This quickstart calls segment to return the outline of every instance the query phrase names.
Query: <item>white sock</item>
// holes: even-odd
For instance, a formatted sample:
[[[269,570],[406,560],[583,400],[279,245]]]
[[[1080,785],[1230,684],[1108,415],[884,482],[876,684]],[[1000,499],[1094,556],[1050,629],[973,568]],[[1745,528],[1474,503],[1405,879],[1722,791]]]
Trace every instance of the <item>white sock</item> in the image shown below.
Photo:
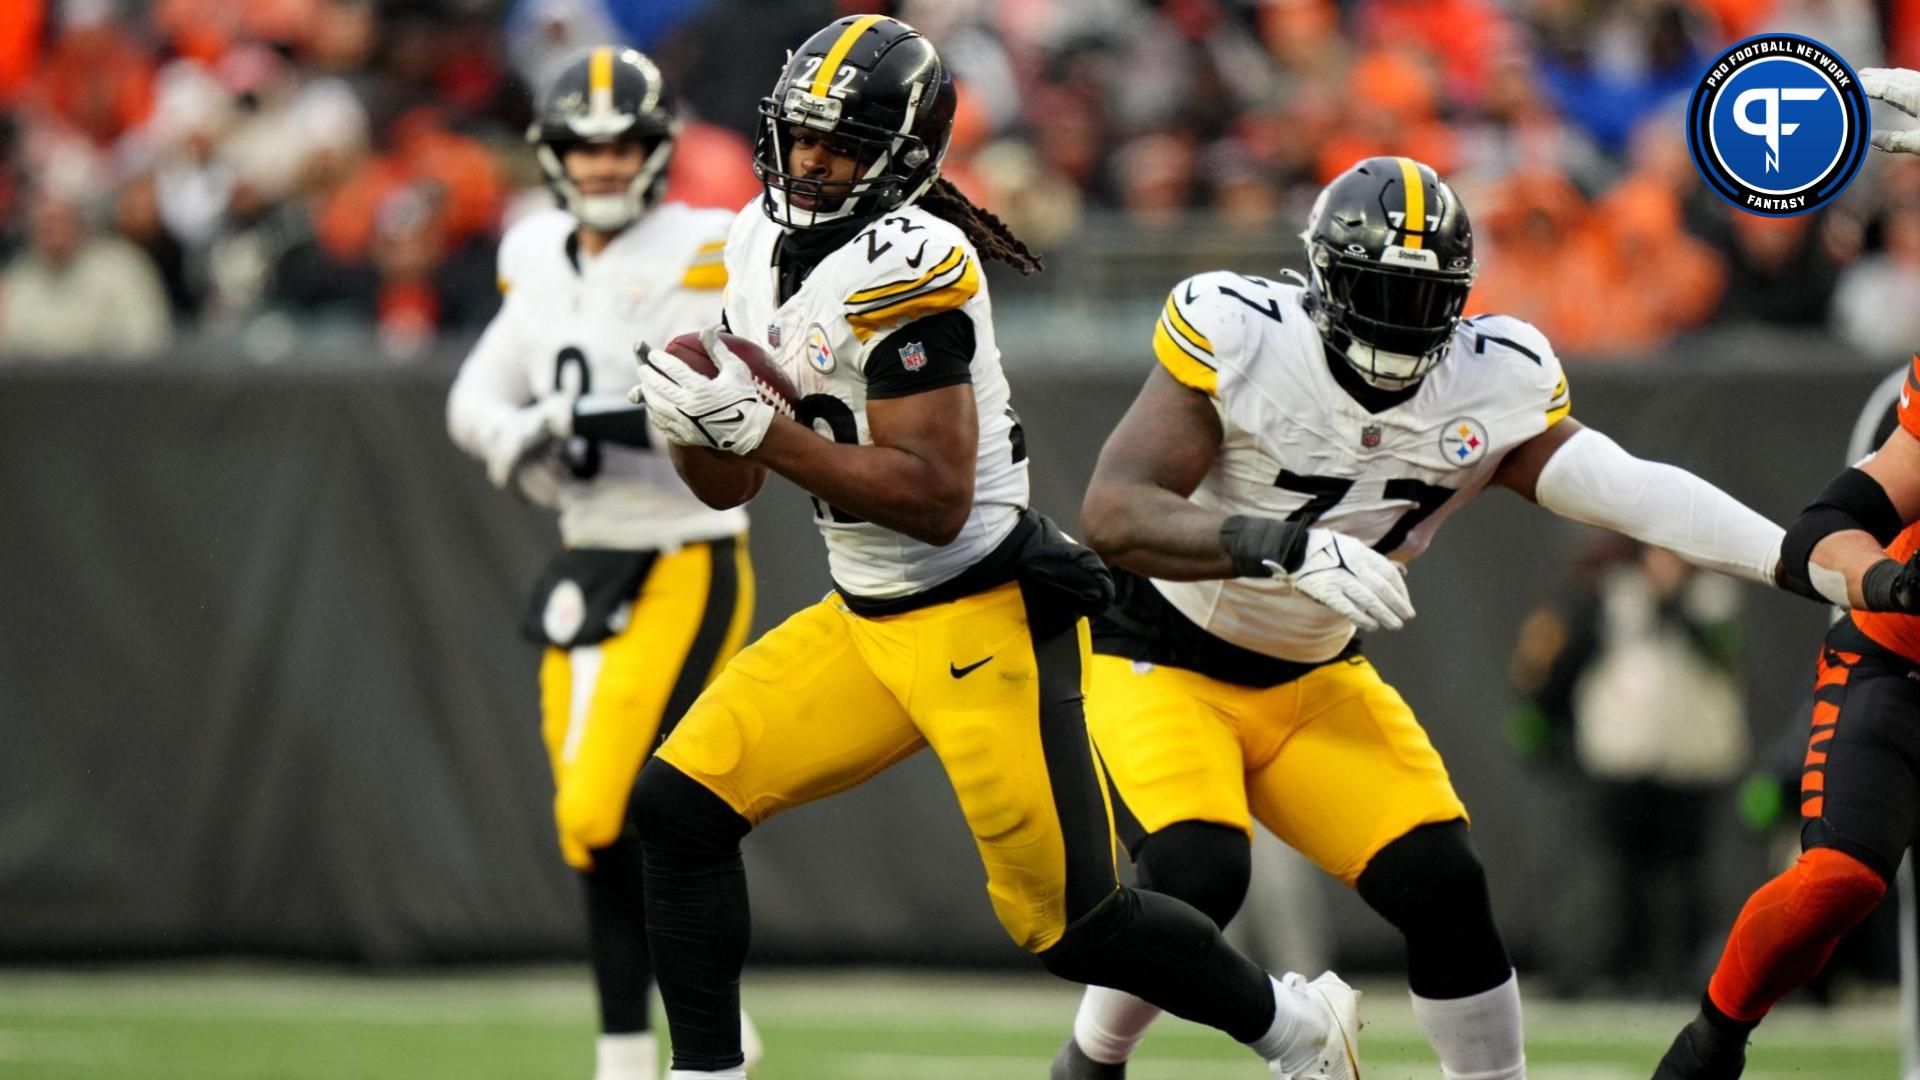
[[[743,1066],[720,1071],[710,1071],[670,1070],[668,1074],[668,1080],[747,1080],[747,1074]]]
[[[741,1025],[741,1041],[743,1054],[745,1059],[743,1067],[749,1071],[755,1068],[763,1056],[764,1048],[756,1029],[747,1014],[743,1010],[740,1015]]]
[[[1415,1020],[1440,1060],[1446,1080],[1525,1080],[1522,1010],[1516,975],[1510,975],[1506,981],[1491,990],[1460,999],[1434,1000],[1410,994]]]
[[[596,1063],[595,1080],[656,1080],[658,1073],[658,1050],[656,1036],[647,1032],[624,1034],[602,1034],[596,1044]]]
[[[1088,986],[1074,1022],[1073,1036],[1080,1049],[1093,1061],[1104,1064],[1120,1064],[1126,1062],[1155,1018],[1161,1014],[1161,1009],[1135,996],[1110,988]]]
[[[1265,1035],[1247,1045],[1264,1060],[1279,1062],[1283,1070],[1290,1073],[1302,1071],[1314,1063],[1329,1034],[1325,1018],[1308,992],[1301,986],[1291,986],[1269,976],[1276,1003],[1276,1014],[1273,1024]]]

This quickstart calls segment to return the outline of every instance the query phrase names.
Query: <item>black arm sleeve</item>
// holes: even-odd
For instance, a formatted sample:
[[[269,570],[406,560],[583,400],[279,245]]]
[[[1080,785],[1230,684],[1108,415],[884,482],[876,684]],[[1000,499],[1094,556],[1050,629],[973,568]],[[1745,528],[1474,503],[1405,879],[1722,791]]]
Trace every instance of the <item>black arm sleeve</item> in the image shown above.
[[[604,398],[583,398],[574,403],[573,432],[576,436],[644,449],[652,446],[652,435],[645,406],[630,404],[622,399]]]
[[[1904,523],[1882,486],[1871,477],[1855,468],[1847,468],[1814,500],[1786,530],[1782,545],[1782,586],[1811,599],[1826,600],[1811,584],[1808,566],[1811,551],[1824,538],[1837,532],[1859,530],[1867,532],[1881,545],[1889,544],[1903,529]]]
[[[959,309],[951,309],[901,325],[873,346],[866,364],[868,399],[898,398],[971,381],[970,366],[977,342],[971,318]]]

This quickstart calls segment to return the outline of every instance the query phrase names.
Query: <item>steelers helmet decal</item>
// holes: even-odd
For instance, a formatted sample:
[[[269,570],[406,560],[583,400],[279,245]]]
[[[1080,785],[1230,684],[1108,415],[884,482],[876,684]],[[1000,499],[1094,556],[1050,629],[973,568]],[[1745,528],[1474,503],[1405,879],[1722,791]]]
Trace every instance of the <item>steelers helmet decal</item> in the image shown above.
[[[956,95],[950,74],[931,42],[909,25],[877,14],[843,17],[814,34],[790,55],[770,96],[762,99],[755,151],[755,170],[763,185],[763,210],[776,222],[796,229],[866,217],[902,207],[923,193],[937,177],[951,134]],[[804,128],[818,133],[833,149],[857,157],[857,171],[850,181],[834,182],[794,174],[788,160],[792,132]]]
[[[1470,222],[1456,195],[1432,168],[1407,157],[1373,157],[1361,161],[1327,185],[1316,198],[1303,238],[1308,251],[1310,304],[1318,328],[1330,347],[1372,384],[1390,390],[1417,383],[1444,355],[1477,273]]]
[[[610,231],[625,227],[658,200],[665,186],[666,174],[679,124],[658,67],[640,51],[605,44],[589,50],[567,64],[541,100],[536,117],[527,134],[548,184],[564,207],[589,228]],[[637,139],[649,149],[644,164],[623,193],[587,195],[568,175],[563,160],[568,149],[577,145]]]

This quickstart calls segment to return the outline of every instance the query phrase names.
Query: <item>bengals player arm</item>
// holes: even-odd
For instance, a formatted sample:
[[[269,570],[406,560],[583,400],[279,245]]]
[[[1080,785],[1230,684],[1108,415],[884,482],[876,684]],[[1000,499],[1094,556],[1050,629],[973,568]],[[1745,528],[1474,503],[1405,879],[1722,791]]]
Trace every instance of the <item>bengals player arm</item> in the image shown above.
[[[1783,532],[1780,527],[1696,475],[1670,465],[1636,458],[1602,433],[1567,417],[1556,422],[1512,451],[1496,470],[1493,480],[1565,518],[1618,532],[1648,544],[1668,549],[1695,566],[1768,585],[1779,584]]]
[[[1108,561],[1142,575],[1169,580],[1222,579],[1236,576],[1234,563],[1221,541],[1223,514],[1200,507],[1188,500],[1217,457],[1224,435],[1219,416],[1207,394],[1181,384],[1162,367],[1157,365],[1102,449],[1083,502],[1081,520],[1085,541]]]
[[[1783,584],[1794,591],[1850,608],[1879,611],[1920,612],[1920,554],[1903,565],[1888,557],[1886,548],[1920,513],[1920,442],[1905,427],[1905,416],[1878,451],[1859,464],[1842,472],[1789,528],[1783,552]]]

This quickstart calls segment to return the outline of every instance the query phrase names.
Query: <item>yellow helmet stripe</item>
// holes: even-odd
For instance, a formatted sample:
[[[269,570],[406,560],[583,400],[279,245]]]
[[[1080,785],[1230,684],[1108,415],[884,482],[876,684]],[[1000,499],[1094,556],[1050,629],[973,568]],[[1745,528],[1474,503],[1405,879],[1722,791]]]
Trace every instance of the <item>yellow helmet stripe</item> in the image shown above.
[[[817,72],[810,92],[816,96],[826,96],[834,77],[856,40],[868,29],[877,23],[884,20],[886,16],[871,14],[861,17],[846,28],[826,56]]]
[[[614,47],[603,45],[595,49],[591,56],[589,67],[589,111],[597,117],[613,112],[614,58]]]
[[[1401,170],[1405,192],[1405,218],[1403,226],[1404,246],[1409,249],[1418,250],[1422,248],[1425,228],[1424,197],[1424,184],[1419,167],[1411,158],[1399,157],[1398,162]]]

